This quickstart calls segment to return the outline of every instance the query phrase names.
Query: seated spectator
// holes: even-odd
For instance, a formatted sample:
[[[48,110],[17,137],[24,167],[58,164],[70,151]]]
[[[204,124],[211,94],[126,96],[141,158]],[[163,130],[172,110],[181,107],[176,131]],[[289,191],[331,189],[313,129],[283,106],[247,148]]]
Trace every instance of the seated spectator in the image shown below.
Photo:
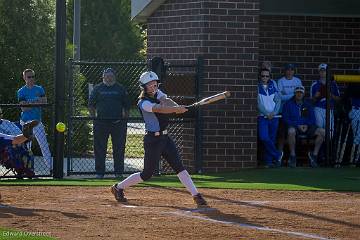
[[[311,167],[317,167],[317,157],[321,146],[324,140],[325,132],[324,128],[318,128],[315,124],[315,117],[313,108],[310,102],[304,101],[305,88],[302,86],[297,86],[294,91],[294,97],[286,102],[283,108],[282,116],[287,129],[287,137],[290,151],[289,164],[290,167],[296,167],[296,153],[295,149],[296,143],[296,136],[300,135],[305,135],[310,138],[316,137],[315,142],[315,146],[313,152],[309,152],[308,155],[310,162]]]
[[[282,113],[282,109],[285,102],[292,98],[294,95],[294,89],[298,86],[302,86],[302,82],[300,78],[295,77],[295,71],[296,69],[295,64],[289,63],[284,66],[284,76],[277,80],[277,84],[281,101],[280,114]],[[281,152],[282,151],[285,144],[286,134],[286,128],[284,123],[282,119],[281,118],[279,122],[278,137],[278,148]]]
[[[278,91],[276,86],[276,82],[270,79],[270,73],[269,69],[262,69],[260,75],[261,73],[261,80],[258,86],[258,105],[259,115],[258,119],[259,137],[264,145],[265,149],[265,163],[267,167],[280,166],[283,153],[282,151],[278,151],[275,146],[277,130],[279,121],[278,114],[280,107],[280,99],[278,95]],[[275,161],[275,166],[274,163],[274,159]]]

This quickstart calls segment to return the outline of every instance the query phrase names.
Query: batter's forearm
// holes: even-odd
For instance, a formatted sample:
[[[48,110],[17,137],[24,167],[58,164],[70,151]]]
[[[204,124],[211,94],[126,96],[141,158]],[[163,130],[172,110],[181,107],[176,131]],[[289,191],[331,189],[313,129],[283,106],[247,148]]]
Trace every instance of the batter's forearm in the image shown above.
[[[157,104],[153,106],[152,111],[154,112],[166,114],[177,113],[177,114],[186,112],[188,110],[183,106],[178,106],[180,105],[174,106],[169,106],[161,104]]]

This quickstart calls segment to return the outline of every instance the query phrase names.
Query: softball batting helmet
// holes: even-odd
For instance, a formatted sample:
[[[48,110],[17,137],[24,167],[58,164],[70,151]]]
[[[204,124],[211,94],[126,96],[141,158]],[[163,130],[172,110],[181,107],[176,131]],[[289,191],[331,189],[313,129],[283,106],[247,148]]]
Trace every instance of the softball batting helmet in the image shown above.
[[[143,73],[142,73],[139,79],[139,85],[142,87],[144,87],[147,83],[156,80],[154,81],[159,81],[159,79],[156,73],[151,71],[147,71]]]

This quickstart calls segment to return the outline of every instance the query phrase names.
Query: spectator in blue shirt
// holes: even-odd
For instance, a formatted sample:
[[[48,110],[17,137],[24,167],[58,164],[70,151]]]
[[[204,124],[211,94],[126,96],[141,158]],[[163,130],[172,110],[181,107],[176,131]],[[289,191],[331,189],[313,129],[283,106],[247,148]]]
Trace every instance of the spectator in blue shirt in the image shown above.
[[[296,143],[296,136],[302,134],[300,135],[305,135],[308,137],[316,137],[315,142],[315,146],[313,152],[308,153],[309,160],[312,167],[317,167],[317,157],[321,146],[324,140],[325,130],[316,126],[315,121],[315,116],[312,104],[310,102],[304,101],[305,88],[302,86],[297,86],[294,91],[294,97],[287,101],[284,106],[282,112],[283,120],[286,125],[288,142],[290,150],[289,165],[291,167],[296,167],[296,153],[295,149]]]
[[[33,106],[20,107],[22,111],[21,114],[20,123],[22,126],[28,122],[35,120],[40,123],[34,128],[34,135],[39,145],[44,159],[46,164],[49,169],[51,175],[52,169],[52,158],[47,139],[45,128],[42,122],[42,116],[41,107],[37,106],[37,104],[46,104],[47,100],[44,88],[41,86],[36,84],[35,75],[35,71],[31,69],[25,69],[23,72],[23,79],[26,84],[17,91],[17,97],[20,104],[29,104]],[[29,150],[31,147],[30,143]]]

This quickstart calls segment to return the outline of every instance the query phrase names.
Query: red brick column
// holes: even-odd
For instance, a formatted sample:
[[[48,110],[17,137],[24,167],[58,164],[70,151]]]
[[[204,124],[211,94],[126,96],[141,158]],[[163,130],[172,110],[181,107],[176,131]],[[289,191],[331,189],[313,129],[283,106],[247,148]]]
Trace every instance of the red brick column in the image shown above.
[[[224,171],[257,166],[257,124],[256,120],[257,110],[257,82],[258,48],[259,0],[206,1],[172,0],[164,3],[148,20],[148,57],[159,56],[172,63],[194,63],[199,55],[204,57],[204,77],[202,85],[202,96],[208,96],[226,90],[232,91],[232,97],[224,102],[205,107],[203,111],[203,161],[204,171]]]

